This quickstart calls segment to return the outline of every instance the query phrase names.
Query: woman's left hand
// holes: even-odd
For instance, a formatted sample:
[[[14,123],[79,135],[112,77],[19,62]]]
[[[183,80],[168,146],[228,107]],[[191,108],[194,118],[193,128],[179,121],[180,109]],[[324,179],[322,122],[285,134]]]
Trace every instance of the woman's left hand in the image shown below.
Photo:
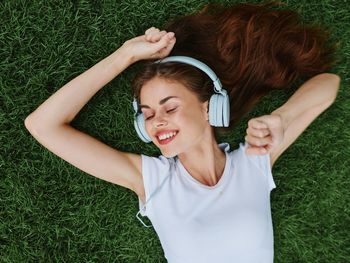
[[[269,153],[278,145],[283,141],[284,137],[284,129],[282,119],[280,115],[276,114],[272,114],[270,115],[265,115],[255,118],[250,119],[248,123],[247,134],[245,137],[246,142],[248,143],[248,147],[246,149],[246,154],[263,155]]]
[[[160,31],[158,28],[152,27],[145,31],[145,34],[128,40],[124,43],[122,47],[126,49],[126,53],[132,55],[132,63],[136,62],[140,60],[156,59],[160,59],[165,57],[169,55],[175,44],[176,40],[175,34],[174,32]]]

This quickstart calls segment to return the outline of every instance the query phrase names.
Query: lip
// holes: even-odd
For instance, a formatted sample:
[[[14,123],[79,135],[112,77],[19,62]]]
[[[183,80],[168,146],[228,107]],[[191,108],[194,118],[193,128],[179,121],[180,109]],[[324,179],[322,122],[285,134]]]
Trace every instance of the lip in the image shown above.
[[[161,136],[161,135],[173,132],[178,132],[178,130],[160,130],[162,131],[158,131],[155,135],[157,138],[157,136]]]
[[[175,130],[171,131],[170,129],[169,131],[165,131],[159,132],[156,134],[156,138],[159,144],[164,145],[169,143],[170,142],[178,135],[179,131]],[[157,137],[163,134],[169,133],[171,132],[175,132],[177,133],[173,136],[164,140],[159,140],[159,137]]]

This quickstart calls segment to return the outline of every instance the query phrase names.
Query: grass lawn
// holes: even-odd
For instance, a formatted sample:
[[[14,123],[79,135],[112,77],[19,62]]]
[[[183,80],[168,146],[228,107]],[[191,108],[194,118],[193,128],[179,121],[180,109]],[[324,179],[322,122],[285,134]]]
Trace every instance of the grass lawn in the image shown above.
[[[160,243],[154,230],[144,228],[135,217],[138,207],[138,197],[130,190],[98,179],[83,172],[53,154],[37,142],[24,127],[24,118],[63,85],[113,52],[126,40],[142,33],[151,26],[161,27],[170,18],[199,9],[209,1],[195,0],[144,1],[136,0],[118,1],[106,0],[44,1],[6,0],[0,2],[0,184],[0,262],[165,262]],[[272,170],[277,187],[271,194],[271,201],[274,230],[275,262],[292,263],[350,262],[350,93],[349,89],[350,67],[350,3],[346,0],[308,0],[297,1],[283,1],[286,8],[298,10],[305,22],[321,24],[332,32],[332,41],[340,43],[337,55],[339,62],[331,71],[343,78],[336,102],[317,118],[284,154],[278,160]],[[114,148],[124,151],[154,155],[160,154],[154,146],[141,143],[133,129],[130,82],[137,69],[132,66],[95,95],[72,122],[74,127],[91,135]],[[267,96],[227,135],[221,137],[219,141],[228,141],[234,150],[244,138],[248,120],[253,117],[269,113],[285,102],[300,83],[295,83],[294,90],[273,92]]]

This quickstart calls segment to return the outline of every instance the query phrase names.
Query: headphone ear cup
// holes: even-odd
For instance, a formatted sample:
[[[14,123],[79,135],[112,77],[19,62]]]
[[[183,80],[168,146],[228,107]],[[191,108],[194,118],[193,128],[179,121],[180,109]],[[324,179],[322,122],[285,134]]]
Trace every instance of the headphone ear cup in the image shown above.
[[[216,106],[217,104],[215,95],[217,94],[213,94],[210,98],[209,103],[209,122],[211,126],[216,126]]]
[[[230,114],[230,108],[229,104],[230,104],[229,100],[229,96],[226,94],[227,95],[223,96],[223,104],[222,108],[223,120],[223,125],[224,127],[228,127],[229,126]]]
[[[149,136],[147,132],[146,131],[144,123],[145,123],[144,118],[142,113],[136,115],[134,121],[134,126],[137,133],[140,139],[145,142],[148,143],[152,141]]]
[[[210,125],[217,127],[228,127],[229,125],[230,108],[229,107],[229,99],[228,95],[217,94],[213,94],[210,99],[209,106],[209,117]]]
[[[217,96],[217,106],[216,110],[217,118],[216,126],[218,127],[222,127],[223,125],[223,101],[224,97],[220,94],[215,95]]]

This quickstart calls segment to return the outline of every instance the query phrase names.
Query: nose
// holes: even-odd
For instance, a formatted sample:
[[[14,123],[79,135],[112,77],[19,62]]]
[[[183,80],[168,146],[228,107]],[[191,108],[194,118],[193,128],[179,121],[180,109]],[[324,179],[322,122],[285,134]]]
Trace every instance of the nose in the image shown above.
[[[162,116],[158,115],[159,116],[154,116],[153,120],[152,121],[152,128],[155,129],[159,127],[166,126],[167,124],[167,123],[166,119]]]

